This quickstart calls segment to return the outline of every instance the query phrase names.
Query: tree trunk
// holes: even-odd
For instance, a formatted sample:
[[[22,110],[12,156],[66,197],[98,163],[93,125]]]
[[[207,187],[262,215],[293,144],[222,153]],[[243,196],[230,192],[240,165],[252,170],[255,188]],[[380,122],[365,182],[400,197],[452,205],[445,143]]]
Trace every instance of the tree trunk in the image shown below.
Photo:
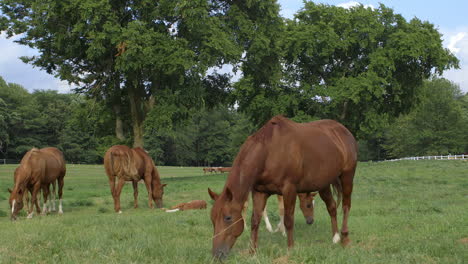
[[[120,104],[115,104],[113,107],[113,108],[115,115],[115,134],[118,139],[122,141],[126,139],[125,138],[123,130],[123,122],[120,116],[121,112],[120,108]]]
[[[143,131],[143,117],[141,99],[138,92],[139,86],[136,82],[129,88],[129,97],[131,113],[134,139],[133,147],[144,147],[143,136],[144,132]]]
[[[348,101],[346,101],[343,103],[343,107],[342,112],[340,116],[340,121],[342,121],[342,122],[346,119],[347,115],[348,103]]]

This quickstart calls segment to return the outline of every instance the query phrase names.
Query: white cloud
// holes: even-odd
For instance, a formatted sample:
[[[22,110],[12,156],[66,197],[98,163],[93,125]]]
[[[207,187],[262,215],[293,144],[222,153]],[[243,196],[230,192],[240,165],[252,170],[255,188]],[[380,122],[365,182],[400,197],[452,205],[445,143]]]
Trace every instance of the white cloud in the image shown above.
[[[457,53],[460,51],[460,48],[455,46],[461,41],[462,41],[467,34],[466,32],[459,32],[459,33],[455,35],[450,37],[450,42],[449,40],[448,48],[449,50],[456,54]]]
[[[26,46],[15,43],[14,40],[18,39],[21,36],[15,36],[7,40],[6,34],[3,31],[0,35],[0,49],[2,53],[0,57],[0,75],[6,82],[19,84],[29,91],[38,90],[57,90],[62,93],[70,92],[72,87],[65,82],[61,81],[53,76],[38,68],[33,67],[32,65],[24,63],[18,58],[22,56],[33,56],[38,54],[37,51]]]
[[[442,30],[444,42],[443,43],[446,48],[447,48],[459,59],[460,63],[459,62],[460,69],[454,69],[446,71],[443,76],[448,79],[460,85],[461,90],[468,93],[468,27],[463,28],[459,28],[455,30],[450,31],[446,31]]]
[[[350,2],[340,3],[342,4],[337,4],[336,6],[345,8],[346,9],[347,9],[357,6],[361,5],[361,3],[354,1],[348,1]],[[373,5],[362,5],[366,8],[368,8],[375,9]]]

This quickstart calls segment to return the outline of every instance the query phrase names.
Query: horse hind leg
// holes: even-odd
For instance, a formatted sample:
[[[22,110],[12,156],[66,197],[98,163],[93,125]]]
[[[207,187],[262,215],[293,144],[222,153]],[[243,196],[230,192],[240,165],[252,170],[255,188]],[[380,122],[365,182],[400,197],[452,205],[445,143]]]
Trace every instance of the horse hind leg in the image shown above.
[[[46,215],[48,211],[48,205],[47,207],[48,197],[50,192],[49,185],[45,185],[47,186],[43,186],[42,190],[43,196],[43,206],[41,215]]]
[[[286,231],[284,223],[284,216],[285,212],[284,205],[283,196],[281,195],[277,195],[278,205],[278,212],[280,217],[280,221],[277,226],[277,227],[274,232],[282,231],[281,232],[284,237],[285,235],[286,237]]]
[[[273,233],[274,232],[271,224],[268,217],[267,210],[267,208],[266,205],[263,211],[263,216],[266,226],[267,230],[271,233]]]
[[[58,213],[61,214],[63,214],[62,200],[63,192],[64,182],[64,178],[63,176],[59,178],[58,179],[58,188],[59,204],[59,209]]]
[[[132,181],[133,188],[134,192],[134,208],[138,208],[138,182],[136,181]]]
[[[337,212],[336,203],[333,197],[330,186],[328,186],[323,189],[319,191],[320,196],[321,198],[325,203],[327,207],[327,210],[329,214],[331,219],[331,223],[333,239],[333,243],[338,243],[341,239],[341,238],[338,232],[337,216]]]
[[[343,193],[343,218],[342,227],[341,231],[342,239],[341,241],[343,246],[347,246],[350,243],[348,225],[348,219],[351,206],[351,196],[353,188],[353,180],[355,171],[355,167],[351,171],[345,172],[343,173],[341,177]]]
[[[51,212],[55,212],[56,210],[56,182],[55,180],[52,184],[52,190],[51,195],[49,201],[50,199],[50,210]]]

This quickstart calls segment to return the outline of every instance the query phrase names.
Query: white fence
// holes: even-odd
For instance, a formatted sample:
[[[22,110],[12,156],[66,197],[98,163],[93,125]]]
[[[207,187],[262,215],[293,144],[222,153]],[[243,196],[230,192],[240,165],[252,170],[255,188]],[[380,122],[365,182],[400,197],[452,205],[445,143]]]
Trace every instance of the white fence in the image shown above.
[[[408,157],[396,159],[386,160],[387,161],[391,161],[410,160],[466,160],[464,159],[468,160],[468,154],[462,154],[460,155],[448,155],[444,156],[440,155],[434,156],[430,156],[412,157]]]

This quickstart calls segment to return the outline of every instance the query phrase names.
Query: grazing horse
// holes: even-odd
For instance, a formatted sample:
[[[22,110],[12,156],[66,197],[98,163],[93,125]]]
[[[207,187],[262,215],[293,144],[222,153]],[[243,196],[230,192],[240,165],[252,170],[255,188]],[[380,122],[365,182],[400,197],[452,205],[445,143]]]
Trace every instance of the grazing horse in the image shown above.
[[[313,224],[314,220],[314,214],[315,202],[314,198],[317,193],[312,193],[299,193],[298,195],[300,203],[300,208],[302,212],[307,224]],[[282,195],[277,195],[279,215],[280,215],[280,221],[277,226],[277,227],[274,231],[268,217],[266,205],[262,214],[264,220],[266,225],[267,230],[272,233],[280,231],[282,232],[283,236],[286,236],[286,232],[284,224],[284,203]],[[244,220],[244,228],[247,228],[246,221],[246,215],[248,204],[248,199],[244,205],[242,212],[242,217]],[[211,196],[218,197],[219,195],[210,190],[209,191]]]
[[[299,197],[300,207],[307,224],[311,225],[314,221],[314,215],[315,203],[314,196],[318,193],[299,193],[297,196]],[[281,231],[284,237],[286,236],[286,232],[284,224],[284,205],[283,196],[277,195],[278,202],[278,206],[280,218],[280,222],[278,223],[277,228],[273,230],[267,214],[266,205],[263,212],[263,216],[266,226],[267,230],[270,232],[276,232]]]
[[[216,197],[209,189],[209,194],[215,201],[211,211],[211,218],[214,228],[213,244],[212,253],[215,258],[222,259],[226,257],[236,240],[243,233],[244,226],[241,212],[249,193],[252,192],[253,204],[253,211],[251,227],[251,240],[252,252],[257,249],[258,229],[267,199],[271,194],[282,194],[284,199],[284,222],[287,234],[288,247],[292,248],[294,244],[293,234],[295,205],[297,193],[318,192],[325,203],[331,219],[332,233],[334,243],[341,241],[343,245],[347,245],[349,241],[347,224],[351,202],[354,175],[357,163],[357,144],[352,134],[341,124],[332,120],[323,120],[307,123],[296,123],[282,116],[275,116],[253,135],[247,138],[236,157],[231,171],[227,179],[222,193]],[[336,214],[338,207],[333,197],[331,185],[337,194],[339,203],[343,199],[343,222],[340,236],[338,229]]]
[[[104,157],[104,164],[106,173],[108,177],[111,191],[114,201],[114,206],[115,212],[121,213],[120,200],[121,191],[126,181],[132,181],[134,192],[134,208],[138,208],[138,183],[140,180],[144,180],[148,194],[148,204],[150,208],[153,208],[153,200],[157,207],[161,208],[163,204],[162,198],[164,192],[163,188],[167,185],[161,183],[159,174],[153,161],[146,151],[139,147],[132,149],[123,145],[115,145],[108,149]]]
[[[27,152],[22,159],[19,166],[15,171],[14,180],[14,187],[11,191],[9,200],[11,208],[11,219],[16,220],[18,212],[24,207],[23,198],[28,190],[31,194],[31,207],[29,205],[28,218],[32,218],[33,214],[33,205],[35,205],[38,214],[41,212],[38,201],[37,196],[40,190],[42,189],[44,201],[44,213],[47,211],[46,207],[47,199],[50,193],[49,186],[57,181],[59,186],[58,190],[59,196],[59,213],[63,214],[62,205],[62,195],[64,183],[64,177],[66,172],[65,161],[62,152],[56,148],[51,147],[40,149],[34,148]]]

